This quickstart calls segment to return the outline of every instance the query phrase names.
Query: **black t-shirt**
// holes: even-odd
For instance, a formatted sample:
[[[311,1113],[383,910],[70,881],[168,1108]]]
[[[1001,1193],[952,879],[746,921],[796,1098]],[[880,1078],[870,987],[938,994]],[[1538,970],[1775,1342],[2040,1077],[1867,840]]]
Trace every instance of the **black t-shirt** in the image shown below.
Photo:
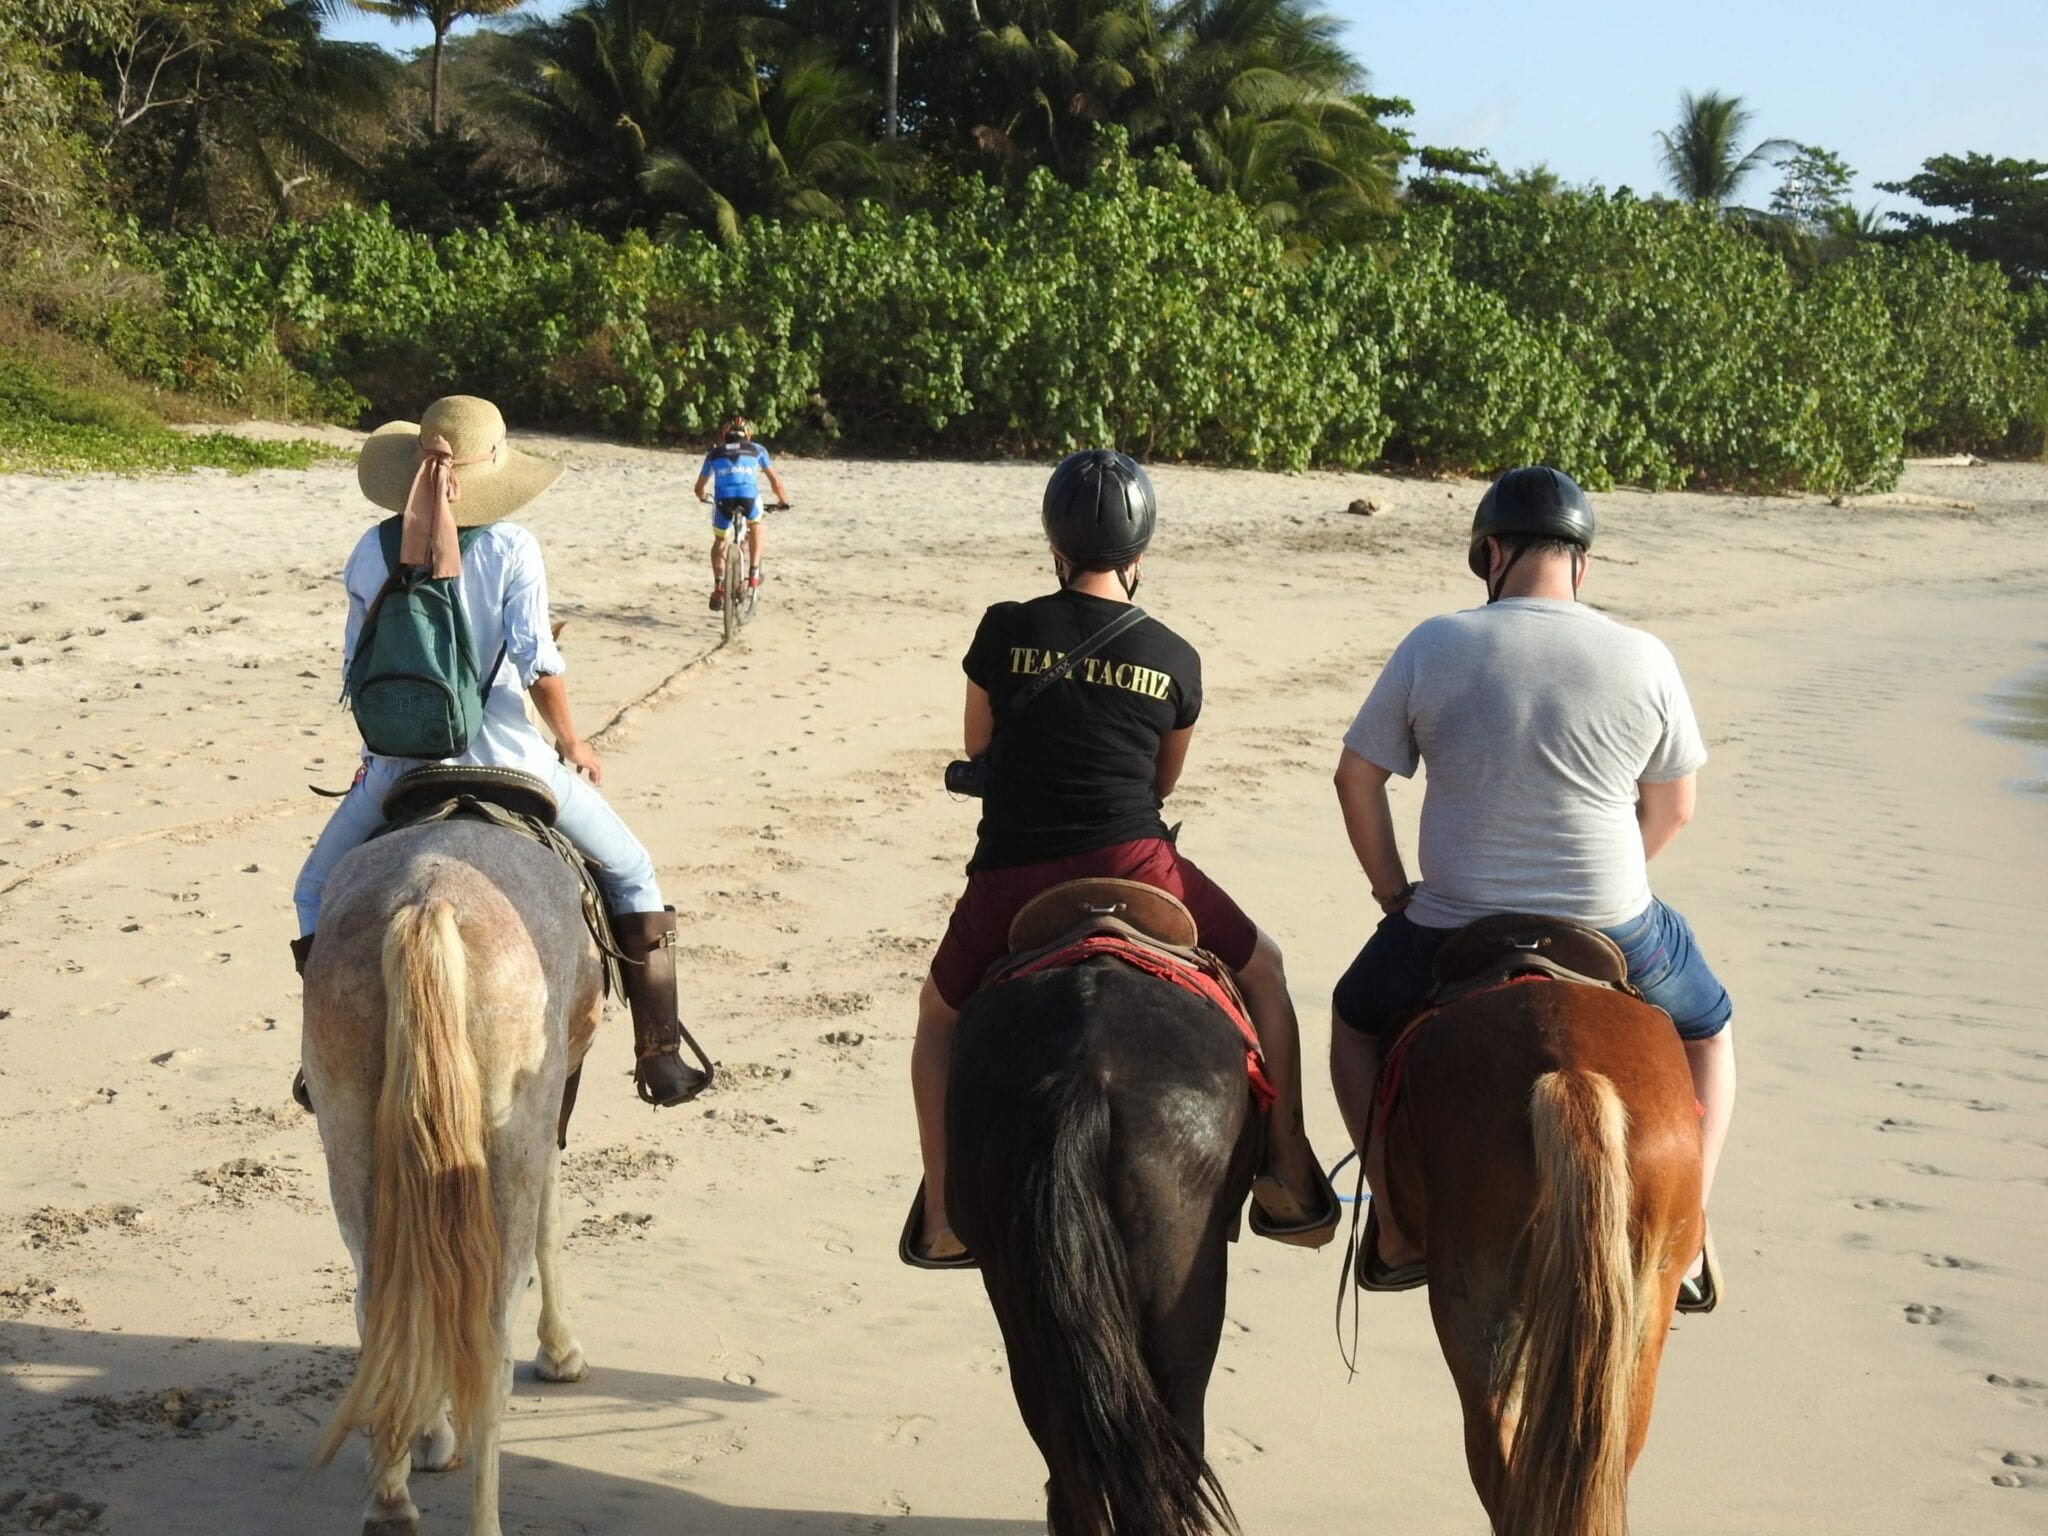
[[[1193,647],[1149,615],[1086,658],[1013,717],[1008,705],[1031,680],[1125,611],[1123,604],[1066,589],[1025,603],[998,603],[987,610],[962,665],[968,677],[991,695],[995,721],[983,818],[970,871],[1042,862],[1166,833],[1153,783],[1161,741],[1170,731],[1194,725],[1201,708],[1200,660]]]

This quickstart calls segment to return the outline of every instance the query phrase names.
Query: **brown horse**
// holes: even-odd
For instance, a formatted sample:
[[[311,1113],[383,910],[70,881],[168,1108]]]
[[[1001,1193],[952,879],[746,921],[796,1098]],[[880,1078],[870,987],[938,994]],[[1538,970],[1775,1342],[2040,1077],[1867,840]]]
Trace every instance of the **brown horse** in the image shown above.
[[[1703,1239],[1699,1118],[1683,1049],[1666,1014],[1621,991],[1542,977],[1496,985],[1453,1001],[1424,1019],[1408,1042],[1386,1130],[1388,1203],[1404,1228],[1426,1249],[1431,1316],[1462,1402],[1468,1467],[1498,1536],[1624,1536],[1627,1477],[1647,1435],[1659,1363],[1680,1281]]]

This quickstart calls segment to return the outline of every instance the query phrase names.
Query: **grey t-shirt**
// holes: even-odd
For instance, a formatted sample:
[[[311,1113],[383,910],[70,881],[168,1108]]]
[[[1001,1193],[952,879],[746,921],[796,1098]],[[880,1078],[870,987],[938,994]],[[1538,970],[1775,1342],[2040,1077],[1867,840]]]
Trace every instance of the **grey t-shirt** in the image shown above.
[[[1663,643],[1578,603],[1521,597],[1428,620],[1410,633],[1389,659],[1344,740],[1348,749],[1393,774],[1408,778],[1421,762],[1427,769],[1419,852],[1422,881],[1407,914],[1418,924],[1451,928],[1499,911],[1536,912],[1611,928],[1647,908],[1651,895],[1635,810],[1638,783],[1672,781],[1695,771],[1708,756],[1675,662]]]

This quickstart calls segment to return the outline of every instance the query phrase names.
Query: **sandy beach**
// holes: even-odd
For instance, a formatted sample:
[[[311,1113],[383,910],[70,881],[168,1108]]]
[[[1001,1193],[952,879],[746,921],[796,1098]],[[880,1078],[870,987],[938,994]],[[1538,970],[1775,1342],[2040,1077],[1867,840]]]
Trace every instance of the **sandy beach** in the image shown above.
[[[699,1104],[657,1117],[632,1098],[627,1021],[614,1011],[594,1050],[566,1165],[568,1306],[593,1367],[585,1384],[543,1388],[522,1364],[506,1433],[504,1529],[521,1533],[1010,1536],[1041,1529],[1042,1466],[1014,1411],[995,1326],[976,1279],[902,1269],[893,1246],[917,1168],[906,1078],[915,993],[971,850],[976,809],[939,786],[958,741],[961,653],[983,606],[1051,585],[1035,517],[1042,466],[781,460],[797,509],[769,519],[770,586],[739,648],[716,652],[692,456],[541,439],[571,470],[522,520],[542,538],[578,717],[606,760],[606,792],[650,848],[681,919],[686,1014],[727,1075]],[[1587,599],[1672,645],[1710,745],[1696,822],[1652,869],[1658,891],[1686,912],[1735,999],[1743,1092],[1713,1211],[1730,1300],[1675,1331],[1633,1497],[1637,1530],[1662,1534],[2020,1532],[2048,1529],[2048,807],[2026,745],[1980,728],[1989,694],[2037,663],[2048,634],[2048,466],[1909,468],[1899,497],[1864,504],[1623,491],[1595,498],[1602,526]],[[0,482],[0,1528],[243,1536],[356,1530],[359,1458],[299,1481],[353,1357],[352,1275],[330,1212],[314,1124],[286,1096],[299,1045],[290,884],[357,747],[338,694],[342,558],[373,513],[338,464],[306,473]],[[1208,700],[1173,808],[1187,850],[1282,943],[1304,1025],[1311,1132],[1332,1162],[1344,1139],[1325,1076],[1329,992],[1374,915],[1329,789],[1342,733],[1385,655],[1416,620],[1481,598],[1461,559],[1475,483],[1166,469],[1143,601],[1203,651]],[[1208,1448],[1247,1532],[1483,1531],[1422,1296],[1365,1297],[1359,1379],[1347,1381],[1331,1322],[1339,1259],[1248,1239],[1237,1247]],[[459,1531],[467,1475],[413,1480],[430,1531]],[[1418,788],[1394,797],[1410,852]]]

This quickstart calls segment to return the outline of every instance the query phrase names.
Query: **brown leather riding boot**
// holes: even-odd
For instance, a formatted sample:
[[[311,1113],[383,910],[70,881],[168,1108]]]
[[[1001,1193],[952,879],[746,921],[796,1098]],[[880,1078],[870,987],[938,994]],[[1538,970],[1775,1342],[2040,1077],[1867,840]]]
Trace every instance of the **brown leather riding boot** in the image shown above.
[[[684,1104],[711,1086],[712,1066],[694,1040],[688,1041],[702,1064],[701,1070],[682,1061],[679,1048],[689,1037],[679,1018],[674,953],[676,923],[673,907],[661,911],[611,915],[612,932],[625,961],[621,968],[632,1018],[636,1047],[635,1083],[641,1100],[659,1108]]]
[[[303,978],[316,935],[308,934],[291,941],[290,946],[296,973]],[[295,1072],[291,1093],[294,1101],[309,1112],[313,1109],[302,1068]]]

